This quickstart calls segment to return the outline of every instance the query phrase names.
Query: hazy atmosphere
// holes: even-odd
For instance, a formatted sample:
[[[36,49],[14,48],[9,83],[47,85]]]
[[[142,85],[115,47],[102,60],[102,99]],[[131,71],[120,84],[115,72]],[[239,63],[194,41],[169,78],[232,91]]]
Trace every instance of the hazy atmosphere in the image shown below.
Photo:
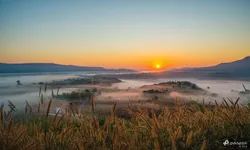
[[[0,0],[0,150],[93,150],[167,150],[188,149],[192,150],[241,149],[249,149],[250,143],[250,1],[246,0],[177,1],[157,0],[120,1],[90,0]]]
[[[60,1],[2,0],[0,2],[0,62],[12,63],[45,62],[85,66],[100,66],[110,68],[152,69],[157,62],[163,67],[167,69],[169,68],[191,66],[208,66],[240,59],[250,54],[250,16],[249,1],[244,0],[240,1],[227,0],[217,1],[189,1],[181,2],[159,1],[149,1],[147,0],[139,1]]]

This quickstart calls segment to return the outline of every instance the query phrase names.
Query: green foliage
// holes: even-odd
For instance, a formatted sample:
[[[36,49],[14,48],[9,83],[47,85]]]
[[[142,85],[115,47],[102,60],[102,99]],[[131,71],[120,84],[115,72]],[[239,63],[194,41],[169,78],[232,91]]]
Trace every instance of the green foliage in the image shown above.
[[[92,93],[88,90],[83,91],[85,92],[79,92],[73,91],[70,93],[63,93],[56,96],[57,99],[62,99],[75,100],[79,99],[90,98],[91,94]]]

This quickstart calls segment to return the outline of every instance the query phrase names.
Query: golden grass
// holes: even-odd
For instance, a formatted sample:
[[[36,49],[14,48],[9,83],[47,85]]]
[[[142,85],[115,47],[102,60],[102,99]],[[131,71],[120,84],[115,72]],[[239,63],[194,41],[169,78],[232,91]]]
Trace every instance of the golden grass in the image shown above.
[[[230,138],[236,141],[249,141],[250,137],[250,107],[240,107],[238,104],[239,98],[234,102],[230,99],[231,106],[225,98],[221,104],[216,101],[214,107],[203,104],[187,104],[180,106],[176,98],[176,103],[174,108],[170,108],[166,107],[160,110],[153,109],[149,111],[145,108],[138,108],[137,111],[132,110],[131,103],[127,109],[132,119],[126,120],[116,116],[116,102],[111,110],[111,114],[104,117],[94,116],[94,98],[91,99],[92,113],[90,117],[82,115],[82,118],[76,118],[74,111],[70,105],[70,107],[74,116],[68,115],[59,116],[58,113],[53,117],[48,115],[51,107],[52,99],[49,102],[45,116],[34,116],[29,120],[13,123],[14,118],[11,114],[7,119],[2,108],[1,109],[0,140],[0,149],[21,149],[25,150],[48,149],[76,149],[80,150],[87,149],[141,149],[173,149],[228,149],[222,145],[224,140]],[[28,102],[26,107],[31,108]]]

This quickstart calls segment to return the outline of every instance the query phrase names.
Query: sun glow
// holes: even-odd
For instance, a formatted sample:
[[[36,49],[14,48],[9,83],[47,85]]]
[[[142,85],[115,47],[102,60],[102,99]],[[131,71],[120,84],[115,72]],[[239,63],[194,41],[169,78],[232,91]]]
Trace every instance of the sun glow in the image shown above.
[[[161,67],[160,63],[159,65],[158,63],[155,67],[158,69],[162,68]]]

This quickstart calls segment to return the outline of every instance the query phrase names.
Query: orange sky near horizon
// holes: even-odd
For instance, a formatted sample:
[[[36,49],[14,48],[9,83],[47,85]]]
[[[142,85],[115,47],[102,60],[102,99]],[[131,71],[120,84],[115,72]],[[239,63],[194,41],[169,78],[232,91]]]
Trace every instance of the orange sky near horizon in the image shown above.
[[[231,0],[225,1],[216,0],[195,2],[195,1],[172,2],[170,1],[149,1],[145,0],[141,1],[99,1],[30,1],[26,0],[18,1],[14,0],[10,2],[4,1],[0,3],[0,63],[54,63],[67,65],[90,66],[98,66],[108,68],[124,68],[157,70],[184,67],[192,67],[211,66],[220,63],[238,60],[250,55],[250,1],[235,1]],[[160,65],[160,68],[156,69],[156,65]]]
[[[44,51],[28,51],[26,52],[22,51],[13,53],[8,51],[1,53],[4,54],[0,56],[0,61],[8,63],[33,63],[37,62],[42,63],[54,63],[67,65],[88,66],[99,66],[107,68],[127,68],[136,69],[159,70],[164,70],[173,68],[186,67],[195,67],[210,66],[218,64],[224,62],[229,62],[241,59],[247,56],[250,56],[250,52],[244,52],[240,53],[240,51],[227,51],[229,52],[217,51],[216,53],[212,53],[208,50],[200,51],[182,51],[182,53],[178,53],[178,51],[170,51],[150,50],[143,52],[143,50],[134,51],[134,53],[128,52],[118,51],[111,53],[106,54],[106,51],[95,53],[97,52],[92,52],[88,53],[79,51],[72,51],[74,50],[62,53],[54,51],[47,53]],[[156,65],[160,65],[160,69],[156,69]],[[15,57],[12,56],[15,55]]]

